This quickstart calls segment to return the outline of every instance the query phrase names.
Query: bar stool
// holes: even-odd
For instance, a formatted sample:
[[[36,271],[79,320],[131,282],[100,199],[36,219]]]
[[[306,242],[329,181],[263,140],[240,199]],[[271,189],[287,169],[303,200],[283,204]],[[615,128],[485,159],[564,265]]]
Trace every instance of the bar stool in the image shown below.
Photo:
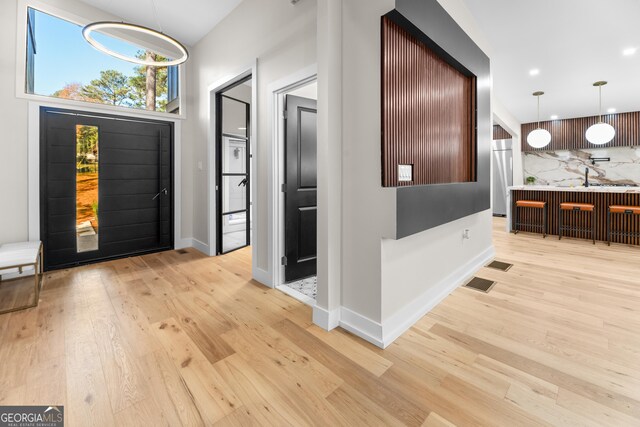
[[[635,236],[639,236],[640,233],[636,233],[621,231],[620,230],[616,231],[611,231],[611,214],[638,215],[640,215],[640,206],[611,205],[610,205],[607,212],[607,242],[610,247],[611,241],[611,236],[615,234],[616,235],[626,236],[630,237]]]
[[[591,233],[594,246],[595,244],[596,216],[595,205],[587,203],[582,203],[566,202],[560,204],[559,213],[559,240],[562,238],[563,230],[581,232],[579,231]],[[590,212],[592,220],[592,228],[582,228],[575,226],[563,226],[563,211],[582,212]]]
[[[547,203],[542,201],[518,200],[515,205],[516,205],[515,214],[515,225],[514,234],[517,234],[520,226],[525,226],[537,228],[541,228],[543,231],[543,237],[546,238],[547,232]],[[521,208],[525,208],[542,209],[543,214],[542,224],[528,223],[520,223],[519,220],[520,219],[519,210]]]

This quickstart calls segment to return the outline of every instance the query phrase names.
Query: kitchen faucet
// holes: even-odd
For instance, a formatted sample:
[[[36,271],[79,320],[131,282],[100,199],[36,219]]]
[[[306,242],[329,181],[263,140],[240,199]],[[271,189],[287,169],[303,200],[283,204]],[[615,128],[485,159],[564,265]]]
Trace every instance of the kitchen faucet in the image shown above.
[[[588,175],[589,173],[589,169],[587,166],[585,169],[585,176],[584,187],[589,187],[589,179]]]

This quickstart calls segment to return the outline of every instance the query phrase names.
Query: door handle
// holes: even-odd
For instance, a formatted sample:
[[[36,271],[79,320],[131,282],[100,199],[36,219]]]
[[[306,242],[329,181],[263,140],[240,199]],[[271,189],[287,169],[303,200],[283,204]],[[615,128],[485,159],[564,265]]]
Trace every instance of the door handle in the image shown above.
[[[246,186],[247,182],[247,180],[245,177],[238,185],[238,187],[242,185],[242,186]]]
[[[161,194],[167,195],[168,191],[167,192],[167,188],[164,188],[152,198],[152,200],[156,200]]]

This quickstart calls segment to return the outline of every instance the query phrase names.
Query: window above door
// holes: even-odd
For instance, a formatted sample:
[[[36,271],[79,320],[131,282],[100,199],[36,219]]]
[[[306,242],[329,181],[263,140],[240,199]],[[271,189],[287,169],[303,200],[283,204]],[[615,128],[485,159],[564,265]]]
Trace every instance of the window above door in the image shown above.
[[[142,110],[153,114],[166,113],[181,115],[181,104],[182,70],[180,66],[166,67],[150,67],[129,62],[107,55],[93,48],[82,36],[82,27],[91,21],[62,13],[38,2],[22,1],[25,8],[20,24],[24,26],[24,38],[18,42],[23,62],[18,64],[17,96],[31,98],[52,98],[64,103],[89,103],[107,108]],[[99,42],[113,50],[134,56],[162,61],[164,58],[161,53],[145,46],[145,41],[132,40],[119,34],[94,34]]]

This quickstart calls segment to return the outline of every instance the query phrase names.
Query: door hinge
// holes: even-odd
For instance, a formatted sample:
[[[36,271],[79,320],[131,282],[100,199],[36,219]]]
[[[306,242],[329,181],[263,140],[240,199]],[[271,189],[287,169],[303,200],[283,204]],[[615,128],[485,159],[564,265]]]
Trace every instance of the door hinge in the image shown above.
[[[287,120],[287,112],[286,108],[283,112],[283,119],[286,120]]]
[[[286,193],[287,189],[286,188],[286,184],[284,183],[282,184],[281,185],[281,192]]]
[[[287,257],[285,256],[284,255],[281,259],[281,265],[283,266],[287,266]]]

